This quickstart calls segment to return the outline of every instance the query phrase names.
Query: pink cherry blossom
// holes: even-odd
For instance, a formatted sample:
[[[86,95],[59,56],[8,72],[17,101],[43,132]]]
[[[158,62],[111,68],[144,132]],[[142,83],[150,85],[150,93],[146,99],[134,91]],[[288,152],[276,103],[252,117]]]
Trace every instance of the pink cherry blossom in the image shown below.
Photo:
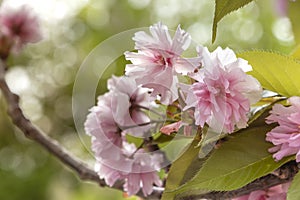
[[[122,171],[121,171],[110,166],[104,162],[102,161],[98,161],[97,159],[95,166],[95,170],[101,179],[104,179],[107,185],[109,185],[111,188],[115,183],[117,181],[123,179],[123,175]]]
[[[280,185],[274,186],[265,190],[260,190],[254,191],[247,195],[244,195],[240,197],[232,199],[233,200],[286,200],[286,194],[290,183],[286,183]]]
[[[160,168],[162,161],[163,163],[163,158],[162,154],[157,153],[153,154],[146,153],[142,148],[135,153],[133,160],[134,163],[133,163],[131,172],[125,175],[125,182],[124,186],[125,192],[126,190],[129,196],[130,196],[137,193],[140,189],[141,188],[144,195],[147,196],[152,193],[153,189],[153,184],[157,185],[158,186],[162,186],[162,182],[159,178],[157,172]]]
[[[6,6],[5,6],[1,8],[0,15],[0,27],[1,31],[6,37],[7,38],[13,41],[14,41],[14,47],[16,50],[20,49],[23,45],[32,42],[36,42],[40,40],[41,38],[41,34],[38,19],[33,13],[32,10],[25,6],[22,7],[18,9],[13,9]]]
[[[151,194],[153,190],[153,184],[160,186],[161,182],[157,174],[163,160],[162,154],[156,153],[147,153],[142,149],[137,149],[134,144],[130,144],[126,142],[126,134],[129,129],[130,133],[137,132],[149,131],[149,126],[138,126],[141,123],[149,122],[149,118],[141,108],[148,109],[151,102],[149,99],[148,89],[137,86],[134,80],[127,77],[114,77],[108,80],[108,92],[98,97],[97,105],[91,108],[85,123],[85,131],[91,136],[92,142],[92,147],[96,160],[95,169],[101,179],[102,177],[110,187],[118,180],[124,181],[124,190],[130,195],[136,194],[141,188],[145,196]],[[136,125],[138,129],[131,128],[122,130],[121,127]]]
[[[135,48],[139,52],[125,52],[125,58],[133,63],[126,65],[126,75],[135,78],[138,84],[141,84],[145,87],[153,89],[153,96],[161,95],[161,102],[167,104],[175,101],[178,97],[176,85],[179,82],[175,74],[180,73],[186,74],[188,72],[193,71],[196,66],[199,65],[199,59],[195,58],[187,59],[182,58],[181,55],[188,47],[191,41],[190,35],[178,26],[173,38],[172,40],[167,27],[161,23],[157,23],[150,27],[150,31],[151,35],[149,35],[143,31],[137,32],[133,38],[135,42]]]
[[[163,158],[161,154],[157,153],[153,153],[151,154],[147,153],[142,149],[137,150],[135,146],[126,142],[123,142],[122,152],[122,156],[117,160],[101,159],[101,158],[97,160],[96,168],[96,172],[99,174],[100,178],[104,178],[107,184],[111,186],[118,180],[125,180],[124,186],[124,190],[128,193],[129,196],[136,194],[141,188],[144,195],[147,196],[152,193],[153,189],[153,184],[161,187],[162,183],[158,176],[157,172],[160,168]]]
[[[214,52],[210,53],[207,48],[199,47],[198,51],[199,55],[202,59],[202,68],[198,70],[198,72],[188,74],[198,82],[196,82],[190,86],[186,85],[181,85],[182,90],[187,93],[185,110],[194,107],[195,109],[194,115],[195,119],[195,124],[203,127],[205,123],[208,123],[213,129],[222,130],[230,133],[234,131],[235,127],[240,128],[246,128],[248,119],[247,114],[250,109],[250,105],[256,102],[260,99],[262,91],[261,86],[257,80],[251,76],[244,73],[252,70],[252,67],[247,62],[247,61],[240,58],[237,58],[234,52],[228,48],[223,50],[219,46]]]
[[[279,125],[274,128],[269,132],[267,133],[266,140],[273,143],[275,146],[269,149],[270,152],[275,154],[273,156],[277,161],[282,159],[284,157],[296,154],[296,161],[300,163],[300,103],[300,97],[292,97],[287,100],[290,102],[291,106],[287,107],[283,106],[284,105],[278,104],[274,105],[270,116],[266,118],[266,122],[270,124],[271,123],[278,123]]]
[[[137,126],[134,128],[124,129],[124,133],[130,133],[136,136],[143,136],[145,131],[150,130],[148,129],[152,127],[150,125],[138,126],[141,124],[146,124],[150,122],[150,118],[147,116],[146,111],[150,109],[151,105],[151,101],[149,93],[149,89],[143,88],[137,85],[134,79],[125,76],[121,77],[117,77],[113,76],[112,78],[108,80],[108,87],[112,93],[111,104],[112,113],[115,121],[119,126],[120,128],[128,126]]]
[[[122,171],[110,166],[118,165],[115,163],[122,161],[122,139],[120,131],[113,117],[111,107],[111,99],[112,93],[107,93],[103,95],[98,97],[97,105],[91,108],[86,120],[85,125],[85,129],[87,133],[92,136],[92,149],[95,155],[96,159],[95,169],[98,174],[100,178],[104,178],[107,184],[111,186],[119,179],[122,177]],[[127,169],[132,167],[125,164],[125,162],[122,162],[122,167]],[[114,165],[110,164],[114,163]]]
[[[85,124],[85,131],[92,136],[92,148],[95,153],[96,157],[106,158],[111,156],[115,159],[119,159],[119,153],[122,141],[121,136],[129,132],[131,134],[138,136],[144,136],[144,133],[150,129],[151,125],[138,126],[141,124],[149,123],[151,121],[142,108],[148,109],[150,105],[148,90],[137,86],[134,80],[127,77],[116,77],[114,76],[108,80],[108,86],[109,92],[103,95],[98,97],[98,104],[92,108],[90,113],[87,117]],[[133,128],[125,128],[123,131],[122,128],[127,126],[133,126]]]
[[[122,143],[121,134],[112,114],[111,103],[111,99],[112,93],[108,93],[98,97],[98,101],[97,105],[90,109],[90,113],[87,117],[85,124],[85,128],[86,132],[92,136],[92,149],[95,153],[95,156],[101,158],[109,158],[111,157],[115,159],[120,159],[120,148]]]

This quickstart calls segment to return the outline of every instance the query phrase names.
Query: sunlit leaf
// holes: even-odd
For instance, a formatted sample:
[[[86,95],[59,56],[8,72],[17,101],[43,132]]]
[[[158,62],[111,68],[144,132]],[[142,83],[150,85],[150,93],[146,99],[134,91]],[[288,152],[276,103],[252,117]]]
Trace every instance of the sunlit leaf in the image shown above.
[[[300,173],[298,172],[294,177],[292,182],[289,188],[287,195],[287,200],[299,200],[300,198],[300,187],[299,189],[300,183]]]
[[[238,54],[239,57],[246,59],[250,63],[254,70],[248,73],[253,75],[261,84],[264,88],[270,90],[287,97],[294,96],[300,96],[300,62],[289,56],[282,55],[274,52],[258,51],[249,51],[243,52]]]
[[[244,6],[253,1],[254,0],[240,0],[236,1],[230,0],[215,0],[215,11],[213,23],[212,38],[212,43],[215,41],[216,37],[217,25],[220,20],[225,16],[230,13]]]

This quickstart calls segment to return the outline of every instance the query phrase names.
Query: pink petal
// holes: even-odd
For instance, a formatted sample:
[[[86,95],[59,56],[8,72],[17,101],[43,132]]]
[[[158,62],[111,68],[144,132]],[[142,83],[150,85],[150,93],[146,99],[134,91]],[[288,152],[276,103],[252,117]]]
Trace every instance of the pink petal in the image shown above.
[[[178,121],[178,122],[173,123],[162,127],[160,130],[160,132],[165,133],[163,134],[169,135],[174,132],[178,132],[179,129],[182,125],[182,121]]]

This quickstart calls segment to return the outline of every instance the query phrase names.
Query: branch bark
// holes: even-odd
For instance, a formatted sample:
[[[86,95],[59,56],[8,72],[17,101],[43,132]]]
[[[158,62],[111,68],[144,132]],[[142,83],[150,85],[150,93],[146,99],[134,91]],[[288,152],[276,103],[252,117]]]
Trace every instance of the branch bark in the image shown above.
[[[104,180],[99,178],[98,174],[83,162],[71,154],[56,141],[50,138],[35,126],[24,115],[19,105],[19,96],[13,93],[9,88],[5,80],[5,74],[6,66],[4,62],[0,61],[0,88],[8,106],[8,114],[12,120],[12,121],[24,134],[28,138],[38,143],[50,153],[60,160],[65,165],[78,174],[79,178],[82,180],[91,181],[97,183],[102,187],[106,187],[107,185]],[[279,169],[279,175],[270,174],[254,181],[243,187],[234,191],[222,192],[211,192],[199,195],[191,195],[182,199],[188,200],[203,199],[209,199],[218,200],[229,199],[247,194],[258,189],[266,189],[273,186],[290,181],[298,171],[297,163],[291,162]],[[159,199],[164,189],[154,187],[154,192],[146,199]],[[123,192],[123,182],[119,181],[112,187]],[[140,191],[137,195],[143,198],[145,198]]]

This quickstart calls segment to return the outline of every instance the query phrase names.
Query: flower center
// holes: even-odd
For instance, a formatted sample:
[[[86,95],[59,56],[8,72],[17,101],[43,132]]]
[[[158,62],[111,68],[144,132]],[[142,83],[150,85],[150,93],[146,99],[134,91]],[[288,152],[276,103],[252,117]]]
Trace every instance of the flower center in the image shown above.
[[[164,56],[160,55],[156,56],[155,55],[156,60],[156,64],[157,62],[160,66],[161,65],[168,67],[171,67],[172,65],[172,58],[169,57],[165,58]]]
[[[223,85],[217,84],[211,89],[210,93],[211,92],[216,96],[221,97],[225,97],[226,95],[225,89]]]

